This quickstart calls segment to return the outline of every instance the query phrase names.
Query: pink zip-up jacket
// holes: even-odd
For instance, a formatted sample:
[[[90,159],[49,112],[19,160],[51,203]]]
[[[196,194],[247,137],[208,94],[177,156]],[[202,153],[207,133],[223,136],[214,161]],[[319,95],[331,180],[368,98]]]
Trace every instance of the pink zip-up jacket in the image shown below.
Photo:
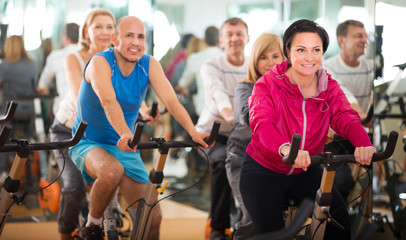
[[[252,132],[252,139],[246,150],[248,155],[264,167],[276,172],[284,174],[297,174],[303,171],[284,164],[279,151],[280,147],[291,142],[292,136],[296,133],[300,134],[302,138],[300,149],[309,151],[310,156],[314,156],[323,151],[327,136],[329,126],[341,136],[349,140],[355,147],[366,146],[372,146],[368,136],[361,124],[359,114],[352,109],[350,104],[336,81],[321,67],[318,71],[318,87],[316,95],[311,98],[304,98],[298,86],[291,83],[285,73],[288,68],[286,60],[261,77],[257,82],[254,87],[252,96],[248,100],[249,105],[250,125]]]

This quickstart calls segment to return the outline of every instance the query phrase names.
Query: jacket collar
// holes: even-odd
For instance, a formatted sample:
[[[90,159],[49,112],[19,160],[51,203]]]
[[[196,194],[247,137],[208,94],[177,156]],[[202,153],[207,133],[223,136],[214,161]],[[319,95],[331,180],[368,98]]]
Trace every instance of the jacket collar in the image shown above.
[[[301,94],[299,89],[297,85],[291,83],[285,73],[288,69],[288,62],[289,61],[285,60],[280,64],[276,65],[272,70],[272,74],[278,79],[283,81],[275,81],[279,86],[286,89],[286,90],[295,92]],[[325,69],[321,67],[320,67],[317,73],[318,75],[318,86],[317,91],[314,97],[312,98],[317,99],[323,99],[327,96],[326,91],[328,90],[329,84],[329,80],[331,79],[331,75],[327,73]]]

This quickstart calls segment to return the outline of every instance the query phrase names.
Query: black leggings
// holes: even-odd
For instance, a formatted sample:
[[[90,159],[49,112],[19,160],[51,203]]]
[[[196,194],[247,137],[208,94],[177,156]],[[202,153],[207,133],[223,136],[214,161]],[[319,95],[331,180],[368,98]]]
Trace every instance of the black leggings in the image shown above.
[[[308,171],[295,175],[287,175],[274,172],[266,168],[259,164],[248,155],[245,154],[240,183],[240,188],[243,200],[246,207],[251,216],[257,231],[260,234],[275,231],[285,227],[283,216],[285,207],[285,203],[288,198],[293,198],[299,206],[303,198],[308,198],[314,200],[317,191],[319,187],[323,170],[319,164],[308,168]],[[336,188],[333,186],[333,200],[330,210],[331,216],[344,227],[346,231],[341,231],[327,223],[327,225],[324,239],[351,239],[351,234],[348,213],[343,200]],[[342,207],[336,211],[339,207]]]

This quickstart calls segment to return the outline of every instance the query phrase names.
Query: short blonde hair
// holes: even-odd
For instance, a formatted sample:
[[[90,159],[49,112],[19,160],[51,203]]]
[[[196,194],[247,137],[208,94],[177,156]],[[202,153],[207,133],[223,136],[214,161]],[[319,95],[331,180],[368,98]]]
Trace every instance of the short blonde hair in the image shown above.
[[[24,42],[22,36],[12,35],[6,39],[4,47],[5,57],[6,60],[10,63],[14,63],[22,59],[30,60],[24,46]]]
[[[248,66],[248,70],[247,75],[243,81],[244,82],[251,83],[255,84],[258,79],[262,76],[259,72],[257,67],[258,61],[263,54],[271,50],[279,50],[284,59],[282,47],[283,45],[281,37],[275,34],[268,33],[264,33],[256,39],[253,45],[251,54],[249,59]]]
[[[113,21],[113,25],[115,25],[115,19],[111,12],[103,9],[96,9],[94,10],[93,10],[88,14],[82,27],[80,33],[80,42],[79,40],[82,49],[88,50],[90,46],[90,40],[86,35],[86,31],[87,29],[91,24],[95,17],[102,15],[111,17],[111,18]]]

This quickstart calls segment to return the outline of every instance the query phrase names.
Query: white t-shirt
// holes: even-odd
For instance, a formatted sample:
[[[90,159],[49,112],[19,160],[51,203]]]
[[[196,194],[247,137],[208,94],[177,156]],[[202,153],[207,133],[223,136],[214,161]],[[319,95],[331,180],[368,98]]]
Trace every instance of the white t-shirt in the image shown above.
[[[373,61],[368,59],[361,58],[359,59],[360,63],[357,67],[351,67],[345,64],[340,55],[337,55],[324,61],[323,65],[327,72],[331,74],[333,79],[337,80],[340,85],[348,89],[355,97],[364,113],[367,113],[371,104],[371,98],[373,87],[373,78],[374,74]]]
[[[185,68],[183,73],[179,81],[179,86],[186,88],[194,81],[196,81],[197,89],[197,93],[194,97],[194,103],[196,110],[196,112],[199,116],[204,106],[204,94],[202,76],[201,78],[200,70],[204,62],[211,59],[215,58],[223,54],[223,52],[220,48],[216,47],[209,47],[199,52],[190,54],[187,59]]]
[[[227,123],[219,113],[225,108],[233,109],[233,105],[236,85],[246,77],[248,68],[248,58],[245,58],[244,64],[241,66],[234,66],[226,60],[225,53],[223,55],[205,62],[201,68],[201,74],[203,82],[204,96],[204,102],[205,104],[196,126],[198,131],[210,131],[213,123],[216,119],[221,122],[219,133],[228,137],[232,129],[232,125]]]
[[[68,92],[64,97],[60,103],[59,109],[55,115],[55,118],[61,123],[70,128],[72,128],[74,121],[74,115],[76,112],[77,107],[76,104],[77,104],[75,100],[74,95],[71,90],[66,91]],[[79,63],[81,68],[81,72],[83,73],[86,64],[83,59],[77,51],[72,53],[74,54],[74,55],[77,59]]]
[[[54,115],[57,112],[61,101],[64,97],[68,91],[67,92],[68,87],[65,72],[64,66],[63,62],[65,57],[69,54],[78,50],[77,44],[71,44],[62,49],[55,50],[51,52],[47,58],[46,63],[42,71],[38,84],[39,87],[43,88],[47,88],[53,79],[55,78],[56,82],[56,87],[58,95],[54,100],[53,109]]]

